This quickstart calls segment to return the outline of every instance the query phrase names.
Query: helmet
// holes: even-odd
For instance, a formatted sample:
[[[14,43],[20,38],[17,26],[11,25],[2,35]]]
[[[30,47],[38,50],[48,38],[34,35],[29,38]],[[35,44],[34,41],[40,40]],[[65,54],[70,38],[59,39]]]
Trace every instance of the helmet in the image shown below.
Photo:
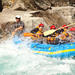
[[[71,30],[69,31],[75,31],[75,27],[73,27],[69,29]]]
[[[68,29],[68,26],[66,25],[61,26],[65,28]]]
[[[44,27],[44,24],[40,23],[42,24],[39,24],[39,27]]]
[[[57,28],[53,25],[49,28],[51,29],[55,29]]]
[[[15,18],[18,19],[20,19],[22,17],[18,15],[17,14]]]

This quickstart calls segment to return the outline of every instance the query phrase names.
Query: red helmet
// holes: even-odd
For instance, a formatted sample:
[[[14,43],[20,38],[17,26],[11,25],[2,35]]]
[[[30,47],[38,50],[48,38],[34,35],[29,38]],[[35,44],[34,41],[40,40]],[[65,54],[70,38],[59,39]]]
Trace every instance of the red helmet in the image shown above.
[[[69,31],[75,31],[75,27],[73,27],[69,29],[71,30]]]
[[[65,28],[68,29],[68,26],[66,25],[61,26]]]
[[[39,27],[44,27],[44,24],[40,23],[42,24],[39,24]]]
[[[53,25],[49,28],[51,29],[55,29],[57,28]]]

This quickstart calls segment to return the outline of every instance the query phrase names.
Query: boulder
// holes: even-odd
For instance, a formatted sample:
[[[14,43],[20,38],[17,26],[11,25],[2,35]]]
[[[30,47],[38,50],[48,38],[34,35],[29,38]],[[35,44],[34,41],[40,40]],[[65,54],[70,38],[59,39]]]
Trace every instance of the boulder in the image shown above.
[[[51,8],[51,2],[50,4],[49,0],[34,0],[34,1],[36,5],[39,9],[46,10]]]
[[[19,10],[26,11],[27,9],[24,4],[25,3],[21,1],[23,0],[17,0],[13,7],[12,8],[12,9],[17,10]]]

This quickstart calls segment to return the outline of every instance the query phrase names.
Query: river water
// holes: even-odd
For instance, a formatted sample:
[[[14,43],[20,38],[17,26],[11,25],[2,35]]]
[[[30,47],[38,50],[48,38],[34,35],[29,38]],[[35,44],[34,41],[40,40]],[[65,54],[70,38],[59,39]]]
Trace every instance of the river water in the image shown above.
[[[32,53],[30,48],[26,45],[29,40],[25,40],[25,42],[21,44],[15,45],[12,40],[9,40],[9,39],[5,41],[0,44],[0,75],[75,75],[75,60],[74,58],[60,59],[52,58],[44,56],[38,55],[36,55]]]

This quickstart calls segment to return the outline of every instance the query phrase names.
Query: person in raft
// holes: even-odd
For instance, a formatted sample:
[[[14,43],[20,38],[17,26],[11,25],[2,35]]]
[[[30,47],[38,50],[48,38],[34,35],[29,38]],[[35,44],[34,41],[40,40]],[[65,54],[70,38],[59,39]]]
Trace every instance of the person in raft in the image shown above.
[[[53,35],[48,36],[47,41],[48,44],[58,44],[58,39],[56,39],[56,35],[55,34],[51,34]],[[54,24],[51,26],[50,25],[50,30],[55,30],[56,28]]]
[[[42,41],[43,37],[43,32],[44,24],[40,23],[42,24],[40,24],[30,32],[36,35],[31,37],[34,41],[39,41],[37,42]]]
[[[63,32],[62,32],[56,37],[60,39],[60,43],[64,43],[71,42],[72,36],[70,32],[68,30],[68,26],[67,25],[63,25],[61,29],[62,30],[63,28]]]
[[[44,26],[44,24],[41,23],[33,29],[32,28],[31,33],[36,34],[39,30],[39,29],[41,26],[43,30]]]
[[[18,15],[14,18],[16,19],[16,23],[14,25],[14,29],[16,29],[12,32],[12,36],[14,36],[16,34],[18,36],[20,36],[24,31],[25,26],[23,21],[21,21],[21,16]]]

